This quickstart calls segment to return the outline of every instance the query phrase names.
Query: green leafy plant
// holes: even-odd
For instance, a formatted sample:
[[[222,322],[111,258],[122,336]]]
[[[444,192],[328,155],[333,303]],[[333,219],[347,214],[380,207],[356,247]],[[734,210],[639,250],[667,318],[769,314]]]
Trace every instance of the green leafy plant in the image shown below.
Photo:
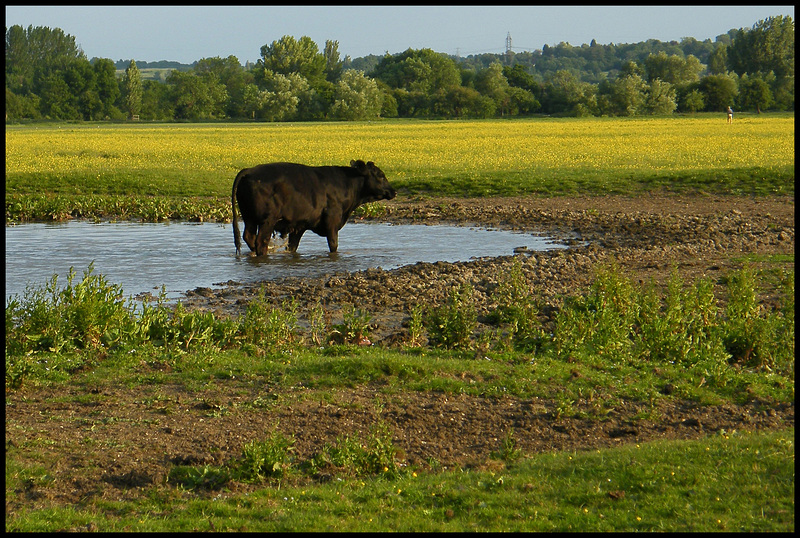
[[[292,458],[291,454],[294,450],[294,438],[280,432],[275,429],[266,441],[253,441],[244,445],[241,460],[236,464],[234,473],[237,478],[244,481],[257,481],[267,478],[282,478],[288,473],[291,467]]]
[[[599,267],[594,281],[588,294],[568,298],[556,318],[556,324],[553,338],[557,356],[565,358],[579,349],[592,354],[622,356],[628,355],[631,351],[633,342],[630,337],[634,328],[637,311],[636,297],[632,284],[620,274],[614,265]]]
[[[509,337],[515,349],[522,351],[533,351],[541,347],[545,335],[538,318],[539,308],[527,282],[519,260],[515,259],[514,263],[506,276],[500,283],[495,295],[498,305],[488,318],[500,325],[504,325],[509,333]]]
[[[316,346],[320,346],[323,345],[327,329],[326,314],[322,305],[319,302],[309,308],[308,315],[307,314],[309,327],[311,343]]]
[[[388,427],[384,422],[380,421],[372,426],[369,433],[363,442],[358,434],[338,437],[334,444],[325,444],[321,452],[313,457],[309,464],[310,469],[315,473],[334,470],[338,472],[355,476],[377,475],[392,478],[399,476],[400,469],[397,459],[398,450],[392,442],[391,433]]]
[[[675,270],[668,281],[666,298],[662,302],[654,288],[640,294],[639,324],[639,350],[642,355],[656,362],[677,362],[686,366],[691,366],[702,361],[711,361],[723,365],[728,357],[720,339],[720,313],[713,291],[713,282],[708,279],[700,279],[690,286],[686,286]]]
[[[14,355],[29,352],[59,352],[80,349],[93,349],[119,344],[127,339],[134,327],[134,320],[128,307],[122,297],[121,286],[108,283],[102,275],[93,274],[93,262],[79,282],[75,282],[75,270],[71,267],[65,288],[59,289],[56,274],[44,288],[27,288],[22,301],[14,297],[6,307],[6,352]]]
[[[524,453],[517,447],[517,442],[514,436],[514,430],[512,426],[507,432],[501,443],[499,451],[493,453],[493,456],[507,462],[514,462],[520,459]]]
[[[472,285],[468,283],[462,283],[456,288],[451,289],[446,304],[440,307],[429,310],[425,325],[429,336],[429,340],[432,345],[451,349],[468,349],[472,347],[471,338],[477,325],[477,315],[474,302]]]
[[[351,304],[346,303],[342,305],[342,311],[343,319],[342,323],[333,325],[330,340],[335,343],[342,344],[365,344],[369,342],[371,315],[367,312],[356,308]]]
[[[750,366],[768,369],[780,369],[784,371],[793,371],[794,343],[794,275],[783,275],[781,286],[783,291],[780,308],[774,311],[767,311],[757,300],[756,273],[751,267],[747,266],[727,276],[728,300],[726,308],[727,321],[724,326],[725,333],[724,340],[725,346],[734,361]]]
[[[200,467],[185,465],[177,465],[171,468],[167,476],[167,483],[178,485],[188,490],[204,489],[217,490],[223,487],[231,478],[230,472],[226,468],[207,465]]]
[[[242,337],[245,343],[253,344],[269,350],[275,350],[286,349],[295,343],[297,336],[296,332],[297,326],[297,303],[293,300],[285,300],[280,307],[274,307],[267,302],[263,285],[258,291],[256,297],[249,303],[244,317],[240,323]]]
[[[420,304],[416,304],[411,307],[410,313],[410,317],[408,322],[409,338],[408,344],[411,346],[422,346],[424,335],[424,307]]]

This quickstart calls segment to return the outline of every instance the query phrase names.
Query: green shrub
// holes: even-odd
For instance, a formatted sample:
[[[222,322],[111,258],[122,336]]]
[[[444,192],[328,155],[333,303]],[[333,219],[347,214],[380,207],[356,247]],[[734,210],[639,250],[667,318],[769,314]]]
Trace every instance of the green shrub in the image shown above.
[[[733,360],[747,366],[770,369],[778,369],[785,373],[793,373],[794,367],[794,281],[793,274],[783,276],[781,284],[782,291],[781,306],[775,311],[768,311],[757,301],[756,274],[752,268],[745,267],[730,274],[727,279],[728,299],[726,310],[727,319],[724,328],[725,332],[724,343]]]
[[[612,356],[618,358],[630,356],[633,345],[631,337],[634,331],[638,309],[637,296],[631,282],[621,275],[615,266],[600,266],[597,271],[596,277],[588,294],[568,298],[557,316],[553,339],[557,356],[565,358],[579,350],[595,355]]]
[[[379,475],[393,478],[399,475],[400,469],[396,458],[398,451],[392,442],[391,433],[387,425],[382,421],[372,426],[366,439],[363,443],[358,434],[338,437],[334,444],[326,443],[319,454],[315,455],[309,463],[310,471],[317,474],[322,471],[331,470],[344,474],[359,476]]]
[[[342,305],[343,323],[332,325],[332,330],[329,341],[339,344],[357,344],[364,343],[369,341],[371,315],[365,311],[355,308],[354,305],[346,303]]]
[[[244,445],[241,459],[235,467],[234,475],[240,480],[249,481],[257,481],[267,478],[281,478],[287,474],[291,466],[291,454],[294,450],[294,438],[275,430],[266,441],[254,441]]]
[[[676,362],[690,367],[702,361],[709,361],[724,364],[728,357],[721,342],[720,313],[713,291],[713,282],[708,279],[700,279],[687,288],[677,273],[673,272],[668,283],[666,297],[663,302],[653,288],[641,294],[639,316],[639,349],[642,356],[656,362]]]
[[[202,467],[198,467],[186,465],[178,465],[171,468],[167,477],[167,483],[178,485],[188,490],[202,489],[217,490],[223,487],[231,479],[231,475],[227,469],[206,465]]]
[[[75,271],[71,267],[65,289],[58,290],[57,274],[42,288],[27,288],[21,301],[14,297],[6,307],[6,354],[16,355],[31,352],[51,352],[56,353],[79,349],[93,349],[113,346],[127,341],[135,331],[135,322],[130,310],[122,299],[122,287],[115,284],[109,284],[103,276],[93,274],[93,262],[79,283],[74,283]]]
[[[516,259],[506,278],[500,282],[496,293],[497,307],[489,316],[489,320],[499,325],[504,325],[508,331],[508,335],[515,349],[521,351],[533,351],[541,347],[545,336],[538,317],[539,313],[539,307],[531,292],[522,269],[521,263]]]
[[[266,300],[263,285],[257,293],[256,297],[249,303],[244,317],[240,323],[240,332],[245,343],[252,344],[270,350],[277,350],[286,349],[295,342],[297,336],[296,332],[297,326],[297,304],[295,300],[288,300],[283,302],[280,308],[273,307]]]
[[[428,314],[425,325],[429,336],[429,340],[432,345],[449,349],[468,349],[472,347],[471,337],[477,325],[477,315],[473,295],[473,287],[468,283],[463,283],[456,288],[451,289],[446,304],[440,307],[431,309]]]

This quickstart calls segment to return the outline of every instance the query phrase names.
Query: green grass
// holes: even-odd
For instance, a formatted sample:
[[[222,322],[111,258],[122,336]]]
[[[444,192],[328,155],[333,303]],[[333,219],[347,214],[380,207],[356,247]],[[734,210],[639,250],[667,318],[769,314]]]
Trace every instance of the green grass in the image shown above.
[[[469,197],[526,195],[535,196],[630,194],[665,192],[752,195],[790,195],[794,193],[794,116],[772,114],[745,118],[731,130],[711,116],[660,118],[621,118],[493,120],[477,121],[424,121],[402,120],[359,123],[97,124],[93,123],[6,125],[6,219],[13,221],[88,218],[228,220],[231,183],[240,169],[265,162],[286,160],[313,165],[347,164],[354,158],[375,161],[403,197],[416,195]]]
[[[794,428],[768,433],[726,432],[699,441],[660,441],[585,452],[562,452],[533,455],[507,464],[497,463],[491,470],[461,469],[421,474],[409,469],[396,479],[356,477],[324,484],[264,488],[246,495],[219,491],[198,497],[190,492],[168,487],[154,488],[146,498],[132,501],[96,500],[68,507],[23,511],[6,522],[6,530],[28,532],[93,528],[100,531],[219,531],[306,532],[343,531],[359,532],[446,531],[609,531],[778,532],[794,530]],[[44,470],[6,466],[6,486],[48,479]]]
[[[723,276],[729,290],[725,310],[710,302],[706,280],[686,284],[675,276],[663,294],[625,279],[614,267],[599,268],[594,284],[566,301],[553,320],[554,332],[538,330],[526,317],[540,311],[518,297],[523,272],[513,270],[498,289],[497,326],[480,339],[466,333],[459,319],[470,318],[468,288],[457,291],[436,319],[456,320],[447,339],[395,349],[367,348],[325,336],[322,347],[297,326],[298,308],[292,301],[273,308],[259,295],[238,320],[218,319],[212,314],[169,309],[159,303],[129,310],[118,296],[116,286],[88,270],[79,282],[73,277],[63,289],[51,282],[45,290],[32,289],[6,309],[6,390],[37,386],[58,389],[57,401],[91,404],[108,388],[123,386],[143,390],[145,404],[171,414],[171,399],[159,397],[159,387],[178,387],[208,406],[210,416],[226,413],[226,406],[203,395],[210,386],[224,384],[226,390],[245,394],[254,384],[304,388],[235,404],[247,409],[289,405],[298,398],[325,401],[338,389],[377,387],[384,396],[414,391],[492,397],[541,398],[552,403],[553,420],[574,416],[599,421],[623,401],[639,404],[643,417],[658,420],[658,403],[666,400],[693,401],[703,405],[740,404],[755,400],[773,404],[794,402],[794,353],[793,274],[744,268]],[[46,502],[35,509],[14,509],[5,529],[31,531],[93,527],[102,530],[356,530],[789,530],[793,524],[793,430],[772,433],[722,432],[716,437],[690,442],[663,442],[596,451],[531,455],[516,450],[512,431],[494,433],[500,441],[483,464],[487,470],[468,468],[438,471],[434,461],[423,469],[407,467],[379,421],[368,438],[344,437],[304,461],[292,456],[293,438],[277,432],[245,443],[242,455],[218,466],[174,466],[165,481],[124,502],[97,498],[72,507]],[[37,454],[37,445],[49,440],[33,438],[6,451],[6,499],[14,503],[30,486],[46,489],[53,478]],[[351,308],[345,323],[322,327],[322,334],[365,335],[367,314]],[[757,299],[765,282],[779,291],[778,310],[764,311]],[[525,329],[526,339],[507,338],[499,328],[511,323]],[[246,495],[231,492],[231,481],[253,483],[257,489]],[[310,478],[327,468],[337,479],[325,485]]]
[[[280,375],[283,384],[303,383],[310,387],[352,386],[378,381],[397,390],[439,390],[489,395],[506,393],[524,398],[558,393],[569,399],[587,399],[583,390],[594,392],[597,402],[609,396],[645,401],[656,398],[667,378],[681,397],[703,401],[734,399],[759,393],[765,373],[781,376],[788,391],[777,399],[793,398],[794,352],[794,271],[756,271],[748,266],[723,276],[728,289],[725,309],[719,306],[708,278],[687,284],[674,272],[665,293],[649,285],[636,285],[613,266],[598,267],[593,285],[566,298],[560,310],[544,323],[538,317],[539,308],[534,299],[521,297],[518,290],[528,286],[519,267],[511,271],[496,293],[497,305],[488,319],[495,323],[478,332],[469,285],[453,290],[446,305],[428,309],[425,324],[429,342],[424,349],[410,342],[404,350],[368,349],[354,345],[369,335],[369,314],[345,304],[343,322],[300,329],[298,318],[313,319],[316,308],[301,312],[294,300],[272,307],[261,291],[249,304],[246,313],[235,319],[219,318],[208,312],[186,311],[180,303],[174,310],[162,301],[141,305],[121,299],[120,287],[93,273],[91,265],[78,282],[73,269],[64,287],[59,287],[55,276],[44,288],[29,287],[22,297],[13,297],[6,308],[6,386],[59,382],[74,371],[96,368],[112,376],[111,383],[126,381],[131,361],[166,361],[185,379],[245,377],[252,374]],[[758,300],[764,288],[775,290],[778,308],[766,310]],[[456,380],[458,371],[471,371],[470,381]],[[472,361],[476,350],[491,361]],[[255,365],[251,357],[272,359]],[[565,384],[578,371],[578,381]]]

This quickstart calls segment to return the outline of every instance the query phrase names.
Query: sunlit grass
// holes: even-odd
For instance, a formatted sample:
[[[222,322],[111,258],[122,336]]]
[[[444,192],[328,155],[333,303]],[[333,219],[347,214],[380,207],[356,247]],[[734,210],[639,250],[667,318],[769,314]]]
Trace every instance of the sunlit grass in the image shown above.
[[[223,491],[201,497],[176,488],[155,488],[148,496],[130,501],[94,498],[78,505],[19,510],[6,524],[6,531],[96,530],[101,531],[353,531],[357,532],[436,531],[735,531],[791,531],[794,527],[794,429],[784,431],[759,433],[721,431],[712,437],[694,441],[661,441],[593,451],[571,451],[533,455],[505,466],[496,461],[493,469],[458,469],[435,473],[404,472],[398,479],[354,478],[321,484],[264,488],[249,494]],[[36,470],[16,467],[7,472],[7,481],[21,486],[22,478],[41,481]]]
[[[389,121],[358,123],[114,124],[43,124],[6,127],[6,193],[120,194],[227,197],[233,177],[242,168],[269,161],[292,161],[313,165],[348,164],[351,159],[373,160],[397,187],[412,192],[444,193],[468,195],[547,194],[577,191],[599,193],[637,190],[646,185],[679,189],[706,185],[713,190],[725,190],[724,180],[734,171],[751,171],[776,191],[793,191],[794,116],[744,116],[730,127],[713,115],[687,118],[614,118],[463,121]]]

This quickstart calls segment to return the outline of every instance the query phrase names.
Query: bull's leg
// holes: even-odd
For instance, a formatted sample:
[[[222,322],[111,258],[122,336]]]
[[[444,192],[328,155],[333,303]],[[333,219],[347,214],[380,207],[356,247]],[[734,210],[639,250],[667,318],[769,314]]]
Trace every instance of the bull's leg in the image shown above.
[[[267,255],[269,244],[273,231],[273,224],[265,223],[260,226],[256,239],[256,247],[255,251],[257,256]]]
[[[252,252],[256,250],[256,246],[255,241],[257,233],[257,225],[250,225],[246,222],[243,234],[244,240]]]
[[[289,252],[296,252],[301,238],[305,231],[304,229],[299,231],[290,232],[289,237],[288,244],[287,248]]]
[[[330,229],[327,235],[327,241],[330,253],[334,253],[337,252],[338,246],[338,231],[335,229]]]

